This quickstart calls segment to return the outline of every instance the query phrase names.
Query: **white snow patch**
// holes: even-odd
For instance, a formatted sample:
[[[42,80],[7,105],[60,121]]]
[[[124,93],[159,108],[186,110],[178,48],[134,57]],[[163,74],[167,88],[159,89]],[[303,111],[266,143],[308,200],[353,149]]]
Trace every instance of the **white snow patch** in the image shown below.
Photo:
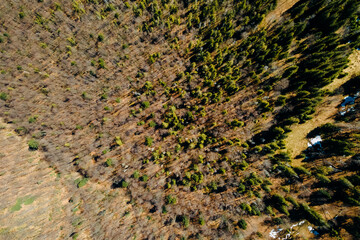
[[[341,106],[341,108],[339,112],[340,115],[343,116],[347,113],[355,110],[353,106],[349,107],[346,106],[351,105],[353,105],[355,103],[356,97],[357,99],[360,95],[360,91],[359,91],[353,96],[345,96],[343,101],[340,106]]]
[[[290,229],[292,230],[294,227],[299,226],[305,223],[305,220],[301,221],[298,223],[291,226]]]
[[[345,105],[350,105],[354,104],[356,97],[346,96],[344,99],[343,103],[340,105],[343,107],[347,106]]]
[[[295,224],[293,224],[290,228],[290,233],[287,234],[283,237],[278,237],[278,234],[283,230],[282,228],[272,229],[270,233],[269,234],[270,238],[281,240],[284,240],[291,239],[294,234],[297,235],[297,234],[293,228],[303,225],[306,221],[304,220],[299,222]],[[307,226],[307,227],[309,231],[310,232],[315,234],[316,232],[312,226]]]
[[[316,136],[315,138],[311,138],[308,143],[308,147],[312,147],[313,146],[321,143],[322,139],[320,135]]]
[[[276,238],[279,232],[283,231],[281,230],[283,229],[279,228],[276,230],[277,229],[272,229],[270,233],[269,234],[270,237],[272,238]]]

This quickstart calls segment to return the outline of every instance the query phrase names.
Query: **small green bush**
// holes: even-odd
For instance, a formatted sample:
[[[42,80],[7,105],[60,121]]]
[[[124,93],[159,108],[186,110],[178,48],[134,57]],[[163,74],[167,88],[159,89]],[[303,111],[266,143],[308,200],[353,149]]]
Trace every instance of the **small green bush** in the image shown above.
[[[142,108],[145,109],[150,107],[150,102],[149,101],[145,101],[141,103]]]
[[[229,124],[234,128],[236,127],[240,127],[244,126],[244,122],[240,121],[236,119],[234,120]]]
[[[81,179],[79,182],[78,180],[77,187],[79,188],[83,187],[88,181],[88,178],[85,178]]]
[[[113,159],[108,158],[110,159],[107,159],[105,163],[107,167],[109,167],[113,165],[112,160]]]
[[[185,228],[187,228],[189,226],[190,222],[190,220],[188,216],[182,216],[182,223]]]
[[[294,167],[295,172],[298,174],[303,174],[309,176],[311,175],[311,172],[305,168],[301,166],[296,166],[298,167]]]
[[[141,181],[146,182],[148,181],[149,177],[147,175],[143,175],[141,178]]]
[[[310,222],[316,225],[317,226],[328,226],[327,222],[325,221],[321,215],[314,210],[309,207],[308,205],[304,204],[300,204],[300,211],[304,214],[306,219]]]
[[[20,19],[23,19],[25,17],[25,13],[24,12],[20,12],[19,15]]]
[[[152,121],[149,122],[149,127],[155,127],[156,126],[156,122]]]
[[[246,230],[247,226],[247,224],[245,220],[244,219],[240,219],[242,220],[239,220],[237,224],[241,229]]]
[[[316,174],[316,178],[318,179],[320,183],[324,184],[328,184],[331,183],[331,180],[327,177],[322,174]]]
[[[354,188],[354,186],[348,179],[344,178],[340,178],[338,182],[339,182],[340,187],[343,189],[350,189]]]
[[[98,62],[99,68],[103,69],[107,68],[105,67],[105,63],[104,59],[100,58],[99,58]]]
[[[205,226],[205,221],[203,217],[199,217],[199,224],[203,226],[204,224]]]
[[[132,174],[134,175],[132,175],[134,179],[138,179],[140,176],[139,170],[138,172],[137,170]]]
[[[103,42],[104,40],[104,35],[100,33],[98,36],[98,38],[97,38],[99,42]]]
[[[32,150],[38,150],[39,146],[39,144],[35,139],[31,139],[28,143],[29,149]]]
[[[6,101],[8,99],[8,95],[4,92],[1,92],[0,95],[0,99],[4,101]]]
[[[165,199],[165,202],[168,204],[176,204],[177,200],[175,196],[169,195],[167,195]]]
[[[145,138],[145,145],[149,147],[151,147],[153,143],[153,138],[148,136],[146,137]]]
[[[122,188],[127,188],[129,184],[129,183],[124,180],[121,181],[119,186]]]

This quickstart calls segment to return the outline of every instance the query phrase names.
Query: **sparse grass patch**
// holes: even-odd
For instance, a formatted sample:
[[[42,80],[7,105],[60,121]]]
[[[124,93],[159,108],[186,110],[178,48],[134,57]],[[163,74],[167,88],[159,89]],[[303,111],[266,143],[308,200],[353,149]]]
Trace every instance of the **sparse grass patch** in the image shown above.
[[[22,205],[29,205],[33,203],[35,201],[36,197],[34,196],[29,195],[21,198],[19,198],[17,199],[15,205],[13,205],[10,209],[11,212],[19,211],[22,207]]]
[[[88,178],[79,178],[75,180],[75,185],[79,188],[83,187],[84,186],[85,186],[88,181]]]

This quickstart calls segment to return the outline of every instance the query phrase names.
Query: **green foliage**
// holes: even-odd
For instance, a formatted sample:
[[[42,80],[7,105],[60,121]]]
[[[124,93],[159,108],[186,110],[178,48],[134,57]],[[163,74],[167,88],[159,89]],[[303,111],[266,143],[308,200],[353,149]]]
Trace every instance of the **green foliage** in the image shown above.
[[[100,58],[99,57],[98,63],[98,67],[101,69],[105,69],[106,67],[105,68],[105,63],[104,59]]]
[[[348,140],[330,139],[325,139],[324,141],[323,139],[322,145],[324,149],[325,152],[330,155],[343,156],[343,155],[347,156],[355,154],[354,153],[352,149],[355,147],[353,143]]]
[[[121,180],[119,186],[122,188],[127,188],[129,184],[129,183],[124,180]]]
[[[149,108],[150,104],[150,102],[149,101],[145,101],[141,103],[142,108],[144,109]]]
[[[331,136],[333,134],[339,131],[340,129],[340,128],[336,126],[331,123],[327,123],[321,126],[316,128],[310,132],[307,136],[308,138],[312,138],[318,135],[321,135],[323,137]]]
[[[288,153],[284,152],[280,152],[280,153],[274,155],[270,158],[273,163],[276,164],[282,163],[291,162],[291,159]]]
[[[111,167],[113,165],[112,160],[111,158],[108,158],[105,163],[105,164],[107,167]]]
[[[247,224],[245,220],[244,219],[240,219],[242,220],[239,220],[237,224],[241,229],[246,230],[247,228]]]
[[[39,144],[35,139],[31,139],[28,143],[29,149],[32,150],[38,150],[39,146]]]
[[[133,175],[132,175],[134,179],[138,179],[140,176],[140,174],[138,170],[137,170],[135,171],[134,171]]]
[[[294,169],[285,165],[279,165],[278,169],[281,169],[282,170],[284,175],[289,178],[297,178],[298,176],[294,170],[292,170]]]
[[[316,174],[316,177],[320,183],[324,184],[328,184],[331,183],[331,180],[327,177],[322,174]]]
[[[295,124],[300,122],[301,121],[297,118],[295,117],[291,117],[289,118],[285,120],[284,120],[283,124],[286,125],[290,125]]]
[[[274,224],[279,225],[283,224],[283,220],[280,218],[278,217],[273,219]]]
[[[285,132],[283,128],[279,127],[275,127],[271,129],[270,132],[271,136],[275,139],[283,139],[287,136],[284,135]]]
[[[229,124],[234,128],[236,127],[240,127],[244,126],[244,122],[240,121],[236,119],[234,120]]]
[[[98,126],[91,118],[88,127],[83,122],[84,129],[75,129],[74,134],[81,136],[96,134],[99,148],[96,152],[118,154],[123,143],[120,137],[106,139],[107,136],[126,129],[109,129],[120,124],[124,119],[114,119],[115,115],[130,101],[135,103],[130,116],[140,126],[147,123],[149,127],[156,127],[156,121],[164,129],[137,127],[136,135],[141,133],[147,147],[151,147],[155,138],[160,141],[156,151],[144,152],[134,157],[129,169],[140,169],[132,174],[132,178],[146,182],[149,177],[138,172],[156,174],[157,180],[167,182],[168,191],[165,200],[168,205],[177,201],[168,193],[177,194],[178,188],[174,186],[183,179],[184,191],[200,189],[211,195],[230,194],[234,189],[234,180],[239,182],[235,195],[250,203],[240,205],[250,215],[261,215],[257,204],[250,204],[255,197],[260,198],[265,194],[266,211],[273,216],[273,207],[288,216],[288,203],[292,203],[292,212],[297,212],[300,206],[294,198],[273,194],[269,184],[261,177],[249,172],[261,169],[261,162],[269,157],[274,166],[264,166],[272,177],[289,177],[282,180],[288,193],[288,185],[312,174],[304,167],[290,167],[291,156],[284,152],[284,139],[290,130],[289,126],[307,121],[314,113],[317,105],[326,94],[321,88],[330,83],[346,66],[350,47],[357,45],[359,25],[357,18],[353,18],[357,4],[355,0],[333,1],[300,1],[283,16],[283,21],[271,23],[266,30],[257,27],[269,11],[275,8],[277,1],[171,1],[167,0],[123,2],[115,4],[100,0],[70,1],[73,12],[64,9],[65,16],[76,22],[91,21],[98,16],[100,26],[110,26],[112,39],[121,41],[137,36],[136,31],[147,32],[139,39],[131,39],[131,50],[128,44],[121,42],[123,50],[112,56],[104,44],[108,44],[103,34],[91,36],[93,48],[90,55],[97,54],[90,66],[81,67],[80,58],[77,67],[70,68],[78,82],[71,85],[70,102],[75,102],[71,94],[82,89],[96,94],[96,86],[106,86],[106,91],[97,90],[99,109],[112,110],[113,96],[120,96],[127,100],[122,104],[114,104],[114,115],[104,111],[99,112],[104,121],[110,117],[115,122]],[[358,204],[358,185],[350,178],[331,181],[325,172],[319,172],[316,176],[320,183],[314,183],[313,188],[329,184],[329,191],[334,198]],[[331,126],[321,126],[323,152],[335,155],[350,155],[357,150],[348,137],[341,135]],[[43,28],[61,38],[63,34],[60,30],[54,33],[54,20],[60,12],[53,14],[58,8],[49,4],[51,14],[35,14],[35,22]],[[19,101],[30,102],[15,82],[4,86],[15,86],[11,100],[4,104],[10,122],[18,109],[12,109]],[[70,64],[71,50],[77,60],[84,40],[75,32],[69,39],[65,56]],[[124,54],[138,54],[138,47],[148,49],[151,43],[154,49],[131,61],[124,61]],[[120,83],[122,93],[116,90],[114,77],[118,75],[137,76],[124,84]],[[36,119],[29,119],[29,130],[21,130],[33,134],[32,129],[49,128],[36,123]],[[1,45],[5,52],[12,49],[10,40],[3,37]],[[320,219],[312,210],[302,207],[307,218]],[[56,89],[49,85],[53,92],[34,100],[48,99],[50,104]],[[166,61],[156,64],[161,54],[152,51],[165,51]],[[156,118],[146,116],[151,101],[151,110],[157,113]],[[232,226],[219,226],[218,232],[232,231]],[[35,86],[40,91],[52,82],[47,81]],[[190,221],[185,215],[179,219],[186,228]],[[139,92],[141,96],[123,95],[127,90]],[[252,113],[254,100],[258,103],[257,110],[264,114]],[[158,191],[147,184],[139,184],[148,191]],[[105,61],[101,57],[106,58],[110,69],[104,76]],[[246,230],[246,221],[240,220],[237,226]],[[154,66],[142,67],[141,58]],[[6,68],[6,77],[14,75],[11,68]],[[240,134],[251,132],[255,134],[254,139]],[[6,101],[9,96],[1,92],[0,99]],[[243,131],[233,131],[228,128],[244,127]],[[138,159],[143,159],[143,168],[138,168]],[[18,62],[27,69],[31,65],[26,62]],[[281,189],[278,178],[273,189]],[[307,177],[306,185],[310,185],[314,179]],[[109,13],[117,8],[125,13]],[[94,16],[83,16],[85,9]],[[126,64],[136,66],[134,73]],[[127,188],[129,184],[123,180],[121,186]],[[111,166],[112,162],[107,159],[104,165]],[[218,113],[229,114],[229,120]],[[164,104],[164,109],[157,109],[158,104]],[[175,69],[166,70],[168,63]],[[246,138],[251,147],[244,143],[240,145]],[[81,87],[86,79],[87,89]],[[133,140],[125,145],[130,149]],[[18,54],[27,55],[20,48]],[[89,104],[93,101],[82,101],[82,104]],[[347,31],[336,32],[341,27]],[[196,160],[199,154],[206,156]],[[60,131],[54,128],[53,135]],[[164,79],[157,82],[158,76]],[[185,173],[182,179],[178,174]],[[204,224],[199,217],[199,224]],[[64,82],[65,89],[69,83]],[[18,9],[13,16],[17,17]],[[197,214],[186,212],[192,216]]]
[[[308,205],[304,204],[300,204],[300,211],[308,221],[317,226],[328,226],[328,225],[324,220],[322,216],[314,210],[309,207]]]
[[[29,118],[28,121],[29,123],[33,123],[37,121],[38,116],[36,115],[34,116]]]
[[[149,63],[152,64],[159,58],[160,58],[160,53],[153,53],[155,54],[151,54],[149,57]]]
[[[156,127],[156,125],[157,125],[155,121],[150,121],[149,123],[149,127]]]
[[[162,213],[165,214],[168,212],[168,211],[165,205],[163,206],[162,207]]]
[[[212,181],[209,186],[209,189],[213,192],[217,191],[218,187],[216,182],[214,181]]]
[[[266,206],[265,211],[265,213],[271,216],[275,216],[275,212],[274,214],[272,207],[269,205],[270,206]]]
[[[247,169],[249,165],[245,160],[242,160],[239,165],[238,164],[239,169],[243,171]]]
[[[309,176],[311,175],[311,172],[305,168],[301,166],[298,166],[293,168],[297,174],[301,175],[301,174]]]
[[[4,92],[1,92],[0,95],[0,99],[4,101],[6,101],[8,99],[8,95]]]
[[[286,215],[289,215],[289,213],[287,209],[288,205],[288,204],[284,197],[278,194],[273,194],[270,200],[271,205]]]
[[[286,200],[292,204],[294,208],[298,208],[299,206],[298,202],[292,197],[291,196],[287,196],[286,199]]]
[[[153,143],[153,138],[149,136],[145,137],[145,145],[149,147],[151,147]]]
[[[205,219],[203,217],[199,217],[199,223],[201,226],[205,225]]]
[[[119,146],[123,145],[123,143],[120,137],[118,136],[116,136],[114,140],[117,145]]]
[[[80,178],[76,180],[75,179],[75,183],[79,189],[80,188],[83,187],[88,182],[88,178]]]
[[[338,183],[342,189],[350,189],[354,188],[354,186],[348,179],[344,178],[340,178],[338,181]]]
[[[25,17],[25,13],[23,12],[19,12],[19,18],[22,19]]]
[[[241,209],[242,209],[248,213],[251,213],[252,209],[250,205],[246,203],[241,203],[240,205]]]
[[[105,37],[104,36],[101,32],[98,36],[97,40],[99,41],[97,42],[103,42]]]
[[[324,189],[321,189],[319,190],[315,192],[314,191],[314,195],[315,195],[321,198],[331,199],[331,196],[329,192]]]
[[[258,105],[262,112],[268,112],[273,110],[273,109],[268,101],[262,99],[258,99]]]
[[[144,182],[147,182],[149,178],[147,175],[142,175],[144,176],[141,176],[140,180]]]
[[[240,193],[244,193],[246,190],[246,186],[244,184],[240,183],[237,189],[238,192]]]
[[[181,217],[181,220],[182,224],[185,228],[189,227],[190,221],[189,217],[184,215]]]
[[[171,195],[167,195],[165,199],[166,204],[176,204],[177,200],[175,196]]]
[[[72,45],[70,46],[76,46],[76,43],[75,38],[71,37],[70,37],[68,39],[67,37],[67,41]]]
[[[288,68],[287,68],[284,73],[283,76],[285,78],[291,78],[298,70],[298,66],[292,66]]]

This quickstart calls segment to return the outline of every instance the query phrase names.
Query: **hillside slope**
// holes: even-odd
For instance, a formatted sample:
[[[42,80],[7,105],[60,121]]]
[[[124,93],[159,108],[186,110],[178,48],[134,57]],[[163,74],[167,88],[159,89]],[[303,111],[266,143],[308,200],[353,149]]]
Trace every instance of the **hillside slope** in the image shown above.
[[[322,0],[281,1],[271,0],[210,1],[144,0],[127,1],[109,0],[30,0],[0,2],[0,116],[4,122],[1,132],[2,163],[0,180],[5,183],[1,197],[0,238],[9,239],[256,239],[282,238],[357,239],[360,234],[356,227],[360,221],[359,139],[359,90],[358,53],[360,46],[359,0],[326,1]],[[317,141],[307,148],[307,140]]]

